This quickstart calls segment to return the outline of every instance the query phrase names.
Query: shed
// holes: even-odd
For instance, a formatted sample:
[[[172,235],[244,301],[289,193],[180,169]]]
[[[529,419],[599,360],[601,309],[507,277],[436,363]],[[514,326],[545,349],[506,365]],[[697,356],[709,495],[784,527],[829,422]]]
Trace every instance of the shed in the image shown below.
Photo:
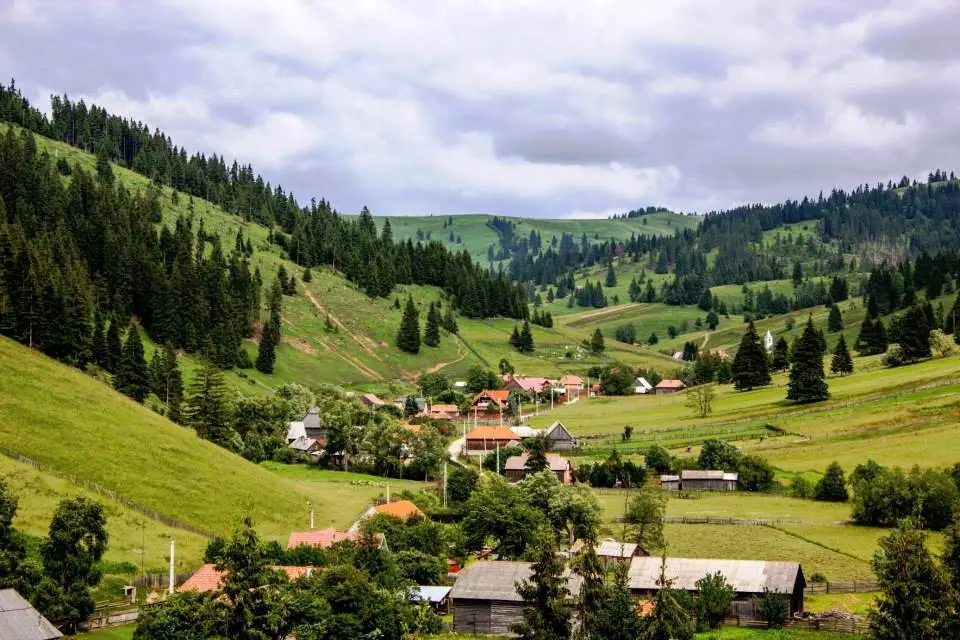
[[[756,617],[756,598],[763,595],[766,590],[787,595],[790,600],[790,615],[803,611],[803,595],[806,584],[800,563],[794,562],[773,562],[753,560],[729,560],[682,558],[666,558],[666,578],[672,582],[672,588],[689,592],[697,592],[696,582],[705,576],[719,572],[734,589],[735,597],[731,607],[731,614],[751,618]],[[629,586],[632,593],[642,598],[651,598],[659,589],[658,583],[661,569],[661,557],[637,557],[632,560],[629,573]]]
[[[547,439],[547,449],[554,451],[568,451],[573,450],[579,447],[579,443],[561,421],[555,421],[544,432]]]
[[[24,598],[15,589],[2,589],[0,593],[0,637],[4,640],[50,640],[61,638],[62,634]]]
[[[567,458],[554,454],[547,454],[546,457],[550,469],[557,477],[562,484],[570,484],[572,480],[573,465]],[[507,478],[512,481],[517,481],[523,479],[527,472],[526,466],[529,456],[525,453],[521,455],[512,456],[506,460],[504,467],[504,471]]]
[[[523,602],[516,589],[517,582],[529,579],[531,572],[531,564],[526,562],[491,561],[476,563],[462,570],[457,576],[457,581],[450,594],[453,605],[453,631],[459,633],[511,635],[511,626],[523,619]],[[571,594],[579,593],[581,579],[577,575],[568,574],[567,590]]]
[[[449,613],[450,601],[449,597],[452,587],[444,586],[416,586],[411,589],[411,600],[415,602],[427,602],[434,611],[440,615],[444,615]]]
[[[678,392],[685,388],[685,384],[682,380],[670,379],[665,379],[656,385],[655,390],[655,394],[659,395]]]
[[[679,491],[681,488],[680,479],[680,475],[660,475],[660,484],[662,489],[674,491]]]
[[[681,489],[685,491],[708,490],[719,490],[736,491],[738,482],[738,473],[731,473],[720,470],[681,470],[680,481]]]
[[[637,544],[621,542],[611,539],[607,539],[596,543],[595,552],[607,571],[611,571],[615,569],[620,561],[630,561],[632,557],[649,556],[648,552]],[[570,549],[570,555],[577,555],[581,553],[585,545],[583,539],[577,539]]]
[[[645,394],[653,392],[654,388],[645,378],[641,377],[637,377],[634,381],[633,385],[635,394]]]

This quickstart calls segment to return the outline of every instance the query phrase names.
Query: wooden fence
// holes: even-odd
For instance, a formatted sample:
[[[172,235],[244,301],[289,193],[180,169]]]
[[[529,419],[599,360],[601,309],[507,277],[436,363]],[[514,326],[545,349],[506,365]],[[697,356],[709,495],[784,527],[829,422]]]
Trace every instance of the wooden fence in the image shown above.
[[[749,519],[711,516],[667,516],[662,519],[665,524],[699,524],[722,525],[745,526],[802,526],[810,523],[802,520],[788,519]]]
[[[842,618],[796,618],[785,621],[783,628],[808,631],[826,631],[864,635],[870,635],[870,629],[867,621]],[[753,628],[767,628],[767,622],[759,619],[746,617],[736,617],[725,620],[726,625]]]
[[[805,593],[814,594],[848,593],[869,592],[875,592],[880,590],[880,585],[876,582],[863,581],[863,582],[854,581],[846,583],[830,582],[819,582],[806,584]]]
[[[4,447],[0,447],[0,454],[32,467],[39,471],[55,476],[73,485],[87,490],[115,501],[134,511],[163,524],[202,536],[210,539],[215,538],[214,534],[167,516],[127,498],[112,490],[96,483],[68,474],[59,471]]]
[[[134,579],[129,583],[139,589],[160,590],[166,590],[169,585],[169,574],[163,573],[149,573]],[[176,573],[174,577],[175,586],[181,585],[194,574],[189,573]]]

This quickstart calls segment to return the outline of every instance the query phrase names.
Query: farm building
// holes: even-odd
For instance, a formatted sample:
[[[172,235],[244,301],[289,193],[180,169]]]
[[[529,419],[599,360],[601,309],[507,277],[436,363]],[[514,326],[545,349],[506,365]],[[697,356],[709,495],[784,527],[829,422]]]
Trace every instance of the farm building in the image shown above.
[[[669,379],[665,379],[656,385],[654,394],[659,395],[679,392],[685,388],[685,384],[681,380]]]
[[[619,562],[624,561],[630,562],[633,557],[640,557],[647,556],[650,554],[637,544],[621,542],[610,539],[606,539],[597,543],[595,549],[597,555],[603,564],[605,569],[609,571],[614,570]],[[571,555],[578,555],[583,549],[585,545],[583,540],[577,539],[570,549]]]
[[[309,438],[316,440],[326,440],[327,431],[321,421],[319,408],[314,406],[309,409],[307,414],[302,421],[304,428],[304,434]]]
[[[322,451],[325,444],[324,440],[317,440],[303,435],[289,443],[288,447],[301,454],[310,455],[319,455]]]
[[[706,490],[717,490],[736,491],[739,477],[738,473],[731,473],[720,470],[681,470],[680,481],[681,489],[685,491]]]
[[[360,400],[363,404],[369,408],[376,410],[385,405],[385,402],[380,398],[374,394],[370,393],[365,393],[360,396]]]
[[[218,570],[214,564],[204,564],[185,582],[177,588],[177,592],[197,592],[202,593],[219,591],[223,585],[223,580],[225,572]],[[312,567],[290,566],[275,566],[271,568],[276,571],[283,571],[290,580],[311,576]]]
[[[61,633],[25,599],[15,589],[2,589],[0,593],[0,638],[7,640],[52,640],[63,637]]]
[[[573,477],[573,465],[567,458],[554,454],[547,454],[546,457],[550,469],[557,477],[562,484],[571,484]],[[527,453],[516,456],[512,456],[506,460],[504,468],[505,474],[508,480],[513,481],[518,481],[524,478],[527,472],[526,465],[529,457]]]
[[[553,451],[569,451],[579,447],[579,443],[561,421],[556,421],[544,430],[547,440],[547,449]]]
[[[375,508],[375,513],[389,515],[404,520],[415,517],[424,518],[425,514],[410,500],[398,500],[400,501],[390,502],[379,505]]]
[[[427,602],[434,611],[440,615],[445,615],[449,613],[450,605],[450,597],[451,587],[443,586],[417,586],[412,588],[411,593],[411,599],[415,602]]]
[[[501,390],[484,390],[476,394],[471,405],[471,411],[482,413],[494,413],[501,412],[508,407],[508,403],[509,391],[505,389]]]
[[[287,549],[294,549],[302,545],[321,548],[328,548],[337,542],[347,540],[354,541],[358,539],[358,535],[347,532],[342,532],[333,528],[318,530],[313,530],[302,532],[291,532],[288,539]]]
[[[803,611],[803,595],[806,584],[801,565],[795,562],[780,562],[677,558],[666,558],[666,576],[674,589],[690,592],[697,592],[696,582],[705,576],[719,572],[734,589],[735,597],[731,607],[731,615],[753,618],[757,617],[756,598],[763,595],[766,591],[777,592],[787,595],[790,601],[790,614]],[[658,557],[635,557],[631,562],[629,574],[629,587],[633,595],[646,599],[652,597],[658,589],[662,560]]]
[[[653,392],[654,388],[645,378],[641,377],[637,377],[633,384],[635,394],[647,394]]]
[[[490,561],[476,563],[460,571],[450,595],[453,605],[453,631],[459,633],[512,635],[511,625],[523,620],[523,602],[516,590],[516,583],[530,578],[532,564],[524,562]],[[579,594],[581,579],[575,575],[570,575],[566,589],[572,594]]]
[[[509,428],[500,426],[483,426],[470,431],[466,436],[466,448],[469,453],[490,452],[494,451],[499,447],[505,447],[519,440],[518,436]]]
[[[660,475],[660,485],[662,489],[675,491],[679,491],[681,488],[681,481],[679,475]]]
[[[506,383],[505,387],[507,391],[520,392],[525,392],[535,396],[547,391],[551,388],[551,384],[550,380],[544,377],[526,377],[512,376]]]

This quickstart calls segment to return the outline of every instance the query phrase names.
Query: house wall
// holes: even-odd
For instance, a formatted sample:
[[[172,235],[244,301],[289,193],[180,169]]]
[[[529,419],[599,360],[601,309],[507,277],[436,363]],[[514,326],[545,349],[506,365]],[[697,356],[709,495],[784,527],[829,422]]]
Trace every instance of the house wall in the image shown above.
[[[661,487],[665,490],[676,491],[680,491],[680,482],[678,479],[677,481],[661,482]]]
[[[574,449],[574,443],[569,439],[564,438],[560,439],[549,439],[548,448],[551,451],[570,451]]]
[[[662,395],[666,394],[675,393],[681,389],[673,388],[655,388],[655,395]]]
[[[512,635],[511,626],[523,620],[522,609],[522,603],[516,602],[477,600],[454,599],[453,603],[454,611],[454,631],[458,633],[467,633],[505,635]]]
[[[525,476],[525,471],[521,470],[511,470],[505,470],[506,478],[510,481],[517,481],[522,480]]]
[[[469,439],[466,442],[466,448],[471,451],[482,451],[495,452],[498,445],[498,441],[478,439],[477,440]],[[508,441],[499,441],[499,445],[501,449],[508,444]]]
[[[736,482],[725,480],[682,480],[682,489],[686,491],[707,490],[736,490]]]

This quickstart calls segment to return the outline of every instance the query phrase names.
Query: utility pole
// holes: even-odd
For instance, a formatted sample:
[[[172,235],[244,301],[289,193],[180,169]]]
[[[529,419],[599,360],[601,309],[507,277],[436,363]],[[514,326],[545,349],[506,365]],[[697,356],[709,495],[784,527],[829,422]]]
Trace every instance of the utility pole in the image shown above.
[[[170,552],[169,575],[169,581],[168,592],[171,596],[174,592],[175,582],[175,542],[171,538],[170,545]]]
[[[443,472],[443,506],[446,510],[447,506],[447,471],[448,469],[446,461],[444,461]]]

